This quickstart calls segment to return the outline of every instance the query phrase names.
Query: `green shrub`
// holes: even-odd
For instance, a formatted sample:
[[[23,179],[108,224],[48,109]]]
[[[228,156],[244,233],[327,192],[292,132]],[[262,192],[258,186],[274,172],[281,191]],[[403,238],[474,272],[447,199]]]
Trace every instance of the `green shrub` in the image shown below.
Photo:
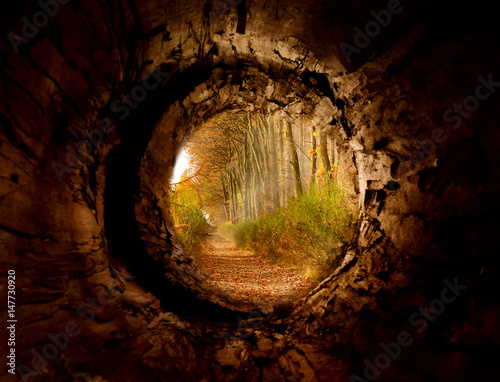
[[[195,258],[201,250],[202,246],[208,235],[212,227],[206,219],[205,214],[198,196],[194,190],[186,187],[186,188],[177,190],[171,193],[170,198],[170,202],[176,238],[187,252]]]
[[[225,231],[231,231],[238,247],[251,249],[277,263],[296,270],[308,277],[315,279],[322,277],[328,270],[328,264],[334,263],[341,243],[351,223],[351,214],[346,204],[346,192],[335,183],[331,181],[322,187],[314,186],[297,198],[293,198],[288,201],[286,208],[277,210],[270,214],[262,216],[259,220],[252,222],[248,221],[225,227]]]
[[[207,221],[201,209],[192,208],[190,209],[186,208],[182,213],[182,221],[176,230],[176,236],[180,243],[186,251],[194,257],[199,253],[203,244],[206,239],[209,232],[212,227]]]

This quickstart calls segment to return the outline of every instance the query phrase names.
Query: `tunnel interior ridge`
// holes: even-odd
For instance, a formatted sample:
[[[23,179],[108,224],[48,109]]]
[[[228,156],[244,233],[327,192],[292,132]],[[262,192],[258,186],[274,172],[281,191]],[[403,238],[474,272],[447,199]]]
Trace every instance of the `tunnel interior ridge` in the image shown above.
[[[52,0],[38,3],[24,1],[6,6],[2,14],[0,105],[0,248],[2,252],[1,292],[16,298],[2,308],[5,317],[17,320],[0,348],[14,360],[0,368],[0,379],[44,381],[409,381],[468,381],[500,378],[496,357],[500,347],[500,308],[495,275],[500,177],[498,106],[499,29],[491,5],[483,1],[468,6],[452,2],[365,1],[227,0],[150,0],[71,2]],[[202,151],[215,146],[227,127],[238,122],[240,138],[224,165],[231,183],[219,182],[223,201],[210,211],[220,226],[235,226],[299,203],[317,181],[322,207],[329,186],[342,183],[350,220],[332,252],[320,238],[308,245],[331,255],[321,266],[314,284],[282,269],[280,275],[294,280],[289,302],[279,305],[266,293],[265,304],[213,286],[207,253],[220,253],[222,261],[238,257],[250,267],[254,258],[206,223],[209,250],[191,251],[181,235],[183,226],[173,205],[172,173],[178,153],[194,141]],[[260,144],[276,151],[245,167],[237,159]],[[287,220],[289,235],[307,232],[301,217]],[[254,263],[268,273],[258,285],[270,284],[276,267]],[[330,209],[318,207],[318,224],[329,226]],[[284,239],[274,247],[285,253],[290,248]],[[254,244],[253,249],[263,251],[272,241]],[[318,168],[326,163],[330,171],[318,176]],[[226,273],[217,282],[233,286]]]

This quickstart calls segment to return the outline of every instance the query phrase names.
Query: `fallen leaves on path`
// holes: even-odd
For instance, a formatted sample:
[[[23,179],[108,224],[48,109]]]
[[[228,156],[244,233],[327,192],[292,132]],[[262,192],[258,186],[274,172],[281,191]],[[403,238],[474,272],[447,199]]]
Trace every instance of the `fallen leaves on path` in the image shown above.
[[[255,255],[250,251],[236,249],[234,244],[217,234],[213,234],[196,262],[205,275],[209,284],[218,292],[237,302],[259,305],[277,305],[294,301],[304,296],[312,285],[308,279],[288,269],[274,264],[268,260]]]

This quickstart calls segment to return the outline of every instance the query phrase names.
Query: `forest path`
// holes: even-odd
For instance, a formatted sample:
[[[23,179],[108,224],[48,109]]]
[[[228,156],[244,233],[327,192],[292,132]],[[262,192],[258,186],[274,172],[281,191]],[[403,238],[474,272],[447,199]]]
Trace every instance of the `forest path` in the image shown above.
[[[238,249],[233,243],[217,234],[212,234],[196,262],[198,266],[206,276],[208,284],[213,287],[215,292],[221,293],[236,302],[261,306],[276,306],[293,302],[305,296],[312,286],[311,281],[293,271],[274,264],[270,261],[255,255],[250,251]]]

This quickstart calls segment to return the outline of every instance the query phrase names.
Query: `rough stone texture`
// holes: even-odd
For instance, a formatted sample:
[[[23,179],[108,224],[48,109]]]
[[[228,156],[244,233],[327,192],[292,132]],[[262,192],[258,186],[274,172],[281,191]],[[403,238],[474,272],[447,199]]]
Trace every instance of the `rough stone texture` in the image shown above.
[[[363,27],[371,18],[369,11],[385,9],[387,2],[244,1],[247,12],[244,33],[242,19],[234,9],[217,15],[217,1],[150,1],[70,2],[16,54],[5,36],[1,41],[0,172],[0,247],[2,259],[1,292],[6,291],[6,269],[17,270],[17,361],[31,367],[32,348],[42,351],[50,332],[61,332],[69,321],[77,322],[82,332],[32,380],[102,380],[346,381],[353,372],[363,377],[364,358],[373,361],[380,352],[379,343],[394,341],[401,330],[416,331],[408,322],[410,315],[440,295],[445,278],[470,285],[465,294],[451,304],[377,380],[383,381],[467,381],[499,378],[495,355],[500,342],[497,325],[500,312],[493,267],[498,223],[494,212],[499,206],[499,133],[497,127],[498,93],[486,100],[454,131],[442,113],[475,92],[479,76],[499,78],[499,32],[493,12],[479,1],[473,9],[454,3],[411,2],[349,65],[342,56],[338,43],[353,40],[355,26]],[[334,142],[342,176],[352,186],[360,213],[350,242],[343,247],[343,260],[338,269],[297,305],[289,317],[272,316],[259,326],[248,320],[245,331],[238,331],[238,319],[250,317],[251,307],[230,305],[222,296],[207,295],[199,273],[171,237],[165,194],[174,157],[187,133],[208,118],[224,112],[284,109],[292,120],[306,114],[308,122],[327,131]],[[116,126],[97,147],[59,181],[52,168],[53,160],[66,165],[68,145],[73,148],[105,117],[112,118]],[[172,74],[122,121],[112,109],[112,101],[129,92],[156,68]],[[422,162],[408,172],[404,162],[417,147],[417,141],[431,138],[434,127],[446,127],[447,140]],[[2,10],[2,33],[20,33],[23,15],[29,18],[39,9],[35,2],[22,1]],[[105,305],[82,318],[82,301],[111,292]],[[0,374],[8,381],[6,366],[2,364]],[[0,349],[6,355],[6,341],[1,342]]]

